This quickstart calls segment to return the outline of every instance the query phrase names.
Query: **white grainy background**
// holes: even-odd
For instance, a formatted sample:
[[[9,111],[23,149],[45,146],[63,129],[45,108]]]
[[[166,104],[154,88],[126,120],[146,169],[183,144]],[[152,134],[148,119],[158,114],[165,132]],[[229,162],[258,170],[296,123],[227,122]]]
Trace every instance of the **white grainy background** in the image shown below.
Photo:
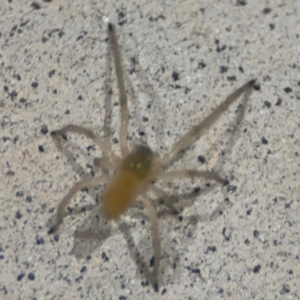
[[[1,123],[0,146],[1,177],[0,184],[0,299],[296,299],[300,299],[300,207],[299,167],[300,163],[300,65],[299,61],[300,23],[300,2],[296,0],[279,1],[237,0],[215,1],[146,1],[54,0],[20,1],[6,0],[0,2],[0,105]],[[152,255],[150,225],[141,205],[133,207],[113,227],[106,240],[79,241],[73,237],[76,229],[94,228],[95,209],[76,215],[81,206],[95,206],[96,198],[100,200],[103,187],[79,193],[69,205],[73,210],[56,236],[48,236],[49,222],[55,215],[57,205],[70,187],[85,174],[91,173],[93,158],[101,153],[90,141],[78,135],[70,135],[66,147],[77,160],[73,164],[55,147],[49,132],[71,123],[86,126],[107,137],[110,144],[118,135],[118,100],[114,72],[110,70],[109,46],[107,42],[107,22],[116,24],[127,88],[130,99],[131,125],[131,141],[138,142],[140,132],[145,132],[149,147],[161,154],[165,154],[175,140],[200,120],[232,91],[250,79],[256,78],[261,89],[253,91],[239,126],[234,131],[239,100],[174,167],[214,169],[230,180],[230,189],[198,180],[183,180],[168,184],[165,188],[170,195],[179,195],[177,204],[181,209],[180,217],[165,215],[159,218],[162,243],[162,259],[160,271],[160,292],[155,293],[149,283],[149,263]],[[226,208],[221,215],[213,216],[214,211],[222,206]],[[105,102],[112,103],[112,112],[105,113]],[[110,129],[104,126],[108,117],[112,119]],[[202,154],[207,161],[203,164],[196,158]],[[106,86],[112,87],[112,96],[108,95]]]

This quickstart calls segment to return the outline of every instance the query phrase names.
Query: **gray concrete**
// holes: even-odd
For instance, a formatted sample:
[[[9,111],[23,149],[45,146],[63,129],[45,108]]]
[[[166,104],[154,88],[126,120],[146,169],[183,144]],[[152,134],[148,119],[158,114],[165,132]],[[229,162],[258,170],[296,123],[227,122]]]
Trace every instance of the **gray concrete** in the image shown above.
[[[17,1],[0,1],[0,86],[2,90],[0,100],[1,127],[0,236],[0,299],[300,299],[300,197],[299,176],[300,154],[300,37],[300,2],[296,0],[278,1],[99,1],[68,0],[62,1]],[[57,236],[48,236],[49,223],[55,215],[57,205],[70,187],[86,173],[90,173],[94,158],[100,154],[90,141],[78,135],[69,135],[64,154],[57,150],[49,132],[70,123],[81,124],[107,136],[109,142],[118,137],[118,107],[104,104],[118,102],[114,73],[110,72],[106,29],[108,21],[116,23],[130,101],[132,142],[139,142],[138,132],[144,131],[151,148],[161,154],[166,153],[173,142],[219,103],[233,90],[251,78],[257,78],[260,89],[252,93],[243,117],[236,129],[240,99],[174,167],[183,168],[215,169],[230,180],[230,188],[213,183],[209,187],[201,180],[185,180],[169,183],[164,189],[171,195],[180,195],[176,205],[181,211],[182,220],[170,215],[161,216],[159,220],[162,238],[162,259],[160,271],[160,290],[157,295],[149,285],[149,262],[152,255],[150,226],[142,206],[138,203],[124,215],[119,222],[105,225],[112,231],[105,240],[100,238],[89,241],[74,239],[75,230],[91,229],[97,237],[97,227],[93,218],[96,197],[101,200],[103,187],[79,193],[71,203],[72,213],[65,220]],[[67,150],[75,156],[76,163],[69,162]],[[113,88],[112,97],[107,96],[105,85]],[[86,213],[76,214],[81,206],[88,206]],[[196,158],[202,154],[206,160],[203,165]],[[111,129],[103,125],[108,123],[111,115]],[[188,197],[199,186],[201,191]],[[213,214],[221,208],[224,214]],[[157,210],[164,210],[163,205],[157,205]]]

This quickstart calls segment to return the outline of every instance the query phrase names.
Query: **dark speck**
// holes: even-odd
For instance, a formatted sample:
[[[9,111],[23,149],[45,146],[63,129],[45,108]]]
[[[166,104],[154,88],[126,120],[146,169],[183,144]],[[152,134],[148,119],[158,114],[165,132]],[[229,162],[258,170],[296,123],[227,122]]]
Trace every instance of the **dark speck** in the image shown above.
[[[29,273],[28,275],[28,279],[32,281],[35,280],[35,276],[34,273]]]
[[[198,68],[202,70],[203,69],[206,67],[206,64],[202,61],[198,63]]]
[[[198,161],[202,163],[203,165],[206,161],[206,160],[204,156],[200,155],[198,157]]]
[[[225,240],[225,241],[229,241],[231,236],[229,235],[231,234],[226,235],[226,228],[225,226],[222,230],[222,234]]]
[[[275,26],[273,23],[270,23],[269,26],[270,30],[274,30]]]
[[[278,98],[276,104],[274,105],[279,106],[280,106],[282,102],[282,99],[280,98]]]
[[[21,211],[17,211],[15,214],[15,218],[17,219],[21,219],[22,218],[22,214],[19,212]]]
[[[184,95],[185,93],[186,95],[192,91],[192,89],[187,87],[185,87],[184,91]]]
[[[270,108],[271,107],[271,103],[269,101],[265,101],[264,104],[265,107]]]
[[[24,195],[23,191],[17,191],[16,193],[16,197],[22,197]]]
[[[27,20],[25,21],[21,23],[20,22],[20,27],[26,26],[29,22],[29,20]]]
[[[118,143],[118,139],[117,138],[113,138],[112,140],[114,144],[117,144]]]
[[[198,268],[194,269],[192,269],[191,272],[196,274],[200,274],[200,269]]]
[[[222,73],[222,74],[227,72],[228,71],[228,67],[226,66],[220,66],[220,73]]]
[[[31,203],[32,202],[32,198],[29,194],[26,198],[26,202]]]
[[[212,252],[216,252],[216,247],[214,246],[210,246],[208,247],[207,248],[206,253]]]
[[[7,92],[8,92],[9,89],[8,86],[4,86],[4,91]]]
[[[37,10],[41,8],[39,3],[35,2],[31,2],[33,3],[30,5],[32,8]]]
[[[144,117],[144,115],[142,119],[144,121],[142,122],[147,122],[149,120],[148,117]]]
[[[57,94],[57,89],[54,89],[53,92],[55,94]]]
[[[181,214],[178,218],[179,221],[181,222],[183,220],[183,216]]]
[[[38,148],[40,152],[44,152],[44,147],[41,145],[39,145]]]
[[[264,137],[262,137],[261,140],[262,144],[266,145],[267,143],[268,145],[268,140]]]
[[[241,73],[244,73],[244,70],[242,66],[239,66],[238,68]]]
[[[87,267],[85,266],[83,266],[80,271],[82,273],[86,271],[87,269]]]
[[[77,99],[81,101],[83,100],[83,99],[82,95],[79,95]]]
[[[243,242],[247,245],[250,243],[249,239],[247,239]]]
[[[284,88],[284,92],[287,93],[293,92],[291,91],[293,90],[289,87],[285,87],[287,88]]]
[[[109,258],[104,251],[103,251],[101,256],[104,261],[109,261]]]
[[[70,110],[66,110],[65,113],[67,115],[71,114],[70,113]]]
[[[256,239],[259,235],[259,231],[258,230],[254,230],[253,233],[253,235]]]
[[[259,84],[254,84],[253,87],[254,90],[259,91],[261,88]]]
[[[48,133],[48,129],[47,125],[43,125],[41,129],[41,133],[45,135],[46,134]]]
[[[122,11],[121,10],[118,14],[118,20],[120,20],[125,17],[125,13]]]
[[[54,75],[56,71],[54,69],[52,70],[48,73],[48,77],[50,78]]]
[[[258,265],[254,267],[253,270],[254,273],[258,273],[260,271],[261,267],[261,265]]]
[[[172,77],[174,81],[178,81],[179,79],[179,73],[174,71],[173,70]]]
[[[49,40],[45,37],[42,38],[42,43],[48,42],[46,41]]]
[[[17,281],[21,281],[25,275],[25,273],[24,272],[20,273],[17,277]]]
[[[119,295],[119,300],[126,300],[126,297],[122,295],[120,297]]]
[[[195,194],[199,193],[200,189],[200,187],[195,187],[193,190]]]
[[[163,295],[168,291],[166,290],[168,289],[164,288],[161,293],[161,295]]]
[[[88,260],[91,260],[92,256],[91,258],[91,255],[89,255],[85,258]]]
[[[9,95],[12,101],[16,98],[18,94],[17,93],[14,89]]]
[[[236,76],[232,75],[234,76],[227,76],[227,80],[230,81],[235,81],[236,80]]]
[[[44,243],[44,239],[42,237],[38,236],[36,236],[36,244],[39,245],[43,245]]]
[[[246,212],[247,215],[251,215],[252,211],[252,209],[248,209]]]
[[[236,5],[239,6],[245,6],[247,3],[247,1],[243,0],[237,0]]]
[[[0,256],[0,260],[3,260],[4,259],[4,255],[1,254]]]
[[[152,256],[151,260],[150,258],[150,262],[149,266],[152,267],[154,266],[154,256]]]
[[[221,48],[219,44],[220,42],[217,38],[215,41],[216,46],[217,44],[216,51],[219,53],[225,50],[226,50],[227,46],[226,48],[226,45],[223,45]]]
[[[61,38],[65,33],[62,31],[61,30],[58,34],[59,38]]]
[[[271,9],[269,8],[264,8],[263,10],[263,14],[265,14],[265,15],[271,12]]]
[[[34,88],[37,88],[38,84],[37,82],[33,82],[32,84],[31,82],[31,86]]]
[[[270,267],[273,268],[274,266],[274,262],[272,260],[270,263]]]
[[[16,31],[18,26],[16,25],[14,26],[13,26],[10,33],[10,37],[12,37]]]
[[[8,137],[4,137],[6,136],[2,137],[3,142],[6,142],[7,141],[11,139]]]
[[[95,150],[95,146],[94,145],[90,145],[86,148],[87,150],[88,151]]]
[[[232,192],[232,193],[236,191],[237,190],[237,186],[232,185],[228,185],[227,190],[228,192]]]
[[[141,286],[146,287],[144,286],[149,286],[149,280],[145,281],[141,281]]]
[[[281,295],[289,293],[290,291],[289,285],[285,284],[283,284],[282,290],[280,292]]]
[[[21,103],[25,103],[27,100],[26,99],[22,97],[19,101]]]

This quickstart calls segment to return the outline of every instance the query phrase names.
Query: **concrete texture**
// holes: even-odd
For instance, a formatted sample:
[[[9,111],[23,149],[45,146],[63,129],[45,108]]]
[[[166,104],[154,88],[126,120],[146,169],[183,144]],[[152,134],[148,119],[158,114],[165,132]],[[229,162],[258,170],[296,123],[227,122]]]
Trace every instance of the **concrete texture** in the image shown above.
[[[0,99],[1,129],[0,143],[1,161],[0,202],[0,299],[268,299],[300,299],[300,196],[299,177],[300,155],[300,47],[300,4],[299,0],[275,1],[194,1],[99,1],[67,0],[5,1],[0,2],[0,84],[2,91]],[[176,204],[181,212],[179,217],[161,213],[159,219],[162,243],[162,259],[160,271],[160,292],[155,293],[149,283],[149,266],[152,254],[150,228],[146,212],[138,203],[117,222],[104,224],[104,231],[95,219],[95,201],[101,201],[102,187],[83,191],[70,203],[69,214],[57,235],[49,236],[47,232],[56,212],[57,205],[70,187],[85,174],[94,173],[93,159],[102,153],[88,140],[78,135],[69,135],[63,153],[58,150],[48,133],[70,123],[86,126],[105,136],[118,152],[118,95],[107,42],[107,22],[116,24],[130,102],[132,121],[130,138],[133,143],[147,139],[149,146],[160,154],[166,153],[174,141],[202,118],[232,91],[250,79],[257,78],[258,84],[250,97],[242,119],[239,107],[240,99],[174,167],[185,168],[214,169],[230,180],[229,188],[199,180],[185,180],[168,183],[164,189],[171,195],[177,195]],[[95,240],[80,240],[73,238],[76,230],[89,230],[95,234]],[[164,211],[163,205],[157,204],[157,210]]]

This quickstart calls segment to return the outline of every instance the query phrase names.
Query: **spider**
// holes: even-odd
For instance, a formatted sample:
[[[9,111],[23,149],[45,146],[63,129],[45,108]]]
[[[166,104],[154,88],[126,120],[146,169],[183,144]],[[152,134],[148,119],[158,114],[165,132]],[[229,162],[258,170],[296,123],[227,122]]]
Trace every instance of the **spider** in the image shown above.
[[[156,292],[159,288],[158,275],[160,260],[160,242],[158,220],[156,212],[147,193],[150,191],[156,195],[158,199],[163,199],[164,203],[172,213],[176,214],[177,212],[166,192],[154,185],[157,180],[166,181],[174,179],[187,178],[204,178],[210,180],[214,180],[219,183],[224,184],[228,182],[215,172],[203,171],[192,169],[171,171],[167,171],[168,167],[179,157],[182,152],[187,150],[193,143],[201,137],[204,133],[239,96],[247,92],[251,92],[255,80],[251,80],[240,87],[231,94],[205,118],[201,122],[194,126],[177,141],[172,146],[168,153],[160,157],[147,146],[143,145],[130,146],[127,141],[129,120],[129,112],[126,93],[124,83],[122,67],[114,25],[110,23],[108,25],[108,34],[111,45],[118,87],[120,104],[121,124],[119,136],[120,143],[121,157],[118,157],[112,150],[106,140],[89,129],[81,126],[71,124],[64,127],[62,129],[51,132],[51,136],[57,141],[67,133],[71,132],[84,135],[100,147],[102,153],[102,157],[99,162],[105,170],[109,169],[114,174],[83,178],[74,185],[62,200],[58,206],[56,219],[56,223],[51,227],[48,233],[51,234],[57,231],[64,218],[64,212],[68,204],[74,195],[83,188],[91,187],[102,184],[107,184],[103,196],[103,208],[104,216],[109,219],[116,219],[132,205],[136,198],[140,198],[148,211],[148,216],[152,226],[153,249],[154,255],[154,263],[151,281],[153,287]]]

